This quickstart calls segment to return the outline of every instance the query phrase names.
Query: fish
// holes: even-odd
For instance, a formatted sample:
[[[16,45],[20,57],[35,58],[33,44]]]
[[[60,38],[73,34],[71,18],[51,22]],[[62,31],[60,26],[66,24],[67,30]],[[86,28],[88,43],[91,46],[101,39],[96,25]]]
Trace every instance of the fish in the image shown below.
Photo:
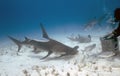
[[[71,47],[64,44],[60,42],[49,37],[45,29],[46,28],[44,28],[42,23],[40,23],[40,25],[42,32],[42,37],[48,40],[47,42],[43,42],[32,39],[30,39],[27,37],[26,36],[24,41],[20,41],[10,36],[8,36],[18,47],[18,53],[20,50],[22,45],[29,45],[34,47],[33,53],[34,51],[35,53],[37,49],[41,49],[38,51],[44,52],[44,51],[49,53],[45,56],[40,59],[44,59],[51,55],[53,53],[57,54],[57,53],[61,55],[58,57],[61,57],[69,55],[74,55],[78,54],[79,51],[77,50],[79,47],[80,46]]]

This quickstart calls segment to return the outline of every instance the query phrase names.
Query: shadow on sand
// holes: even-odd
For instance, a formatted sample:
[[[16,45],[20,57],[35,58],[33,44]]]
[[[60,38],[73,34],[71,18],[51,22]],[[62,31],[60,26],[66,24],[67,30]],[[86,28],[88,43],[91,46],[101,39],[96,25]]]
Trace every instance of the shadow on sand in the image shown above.
[[[45,59],[40,59],[44,56],[39,56],[29,55],[29,57],[33,58],[37,58],[43,61],[43,62],[47,61],[56,60],[66,60],[64,61],[72,59],[75,57],[71,55],[62,57],[49,57]]]

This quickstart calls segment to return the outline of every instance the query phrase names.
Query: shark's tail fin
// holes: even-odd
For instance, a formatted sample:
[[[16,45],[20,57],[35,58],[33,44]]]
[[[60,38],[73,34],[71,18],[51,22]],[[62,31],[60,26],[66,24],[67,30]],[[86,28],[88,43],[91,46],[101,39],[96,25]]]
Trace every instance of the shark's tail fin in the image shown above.
[[[42,34],[44,38],[49,39],[50,39],[45,29],[46,28],[44,28],[42,23],[40,23],[41,28],[42,30]]]
[[[22,42],[21,42],[18,40],[10,36],[7,37],[10,38],[18,47],[18,52],[19,52],[22,46]]]

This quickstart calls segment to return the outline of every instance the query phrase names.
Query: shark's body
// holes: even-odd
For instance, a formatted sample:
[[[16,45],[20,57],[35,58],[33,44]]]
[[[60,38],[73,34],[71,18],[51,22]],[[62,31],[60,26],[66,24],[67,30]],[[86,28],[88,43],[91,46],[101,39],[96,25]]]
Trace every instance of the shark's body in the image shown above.
[[[45,51],[49,53],[44,57],[42,59],[46,58],[53,53],[57,53],[61,54],[60,57],[68,55],[76,55],[78,52],[77,48],[78,50],[78,46],[73,47],[75,48],[68,47],[70,46],[64,45],[64,44],[59,42],[55,40],[50,38],[47,34],[47,33],[41,23],[41,27],[44,39],[45,38],[49,40],[46,42],[42,42],[34,40],[29,39],[25,37],[25,40],[21,42],[20,41],[13,38],[14,37],[7,36],[18,45],[18,52],[21,48],[21,46],[22,44],[27,45],[32,45],[34,47],[34,51],[32,52],[36,52],[37,49],[40,49]]]
[[[89,52],[93,50],[96,46],[96,44],[91,44],[93,45],[90,45],[84,48],[86,49],[82,50],[83,52],[87,51],[85,52]]]

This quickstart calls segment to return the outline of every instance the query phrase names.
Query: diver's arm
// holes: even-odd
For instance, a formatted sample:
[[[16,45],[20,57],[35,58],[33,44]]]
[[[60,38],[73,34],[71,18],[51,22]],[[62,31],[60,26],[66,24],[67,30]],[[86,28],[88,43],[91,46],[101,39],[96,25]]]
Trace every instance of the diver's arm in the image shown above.
[[[112,32],[114,35],[114,37],[116,37],[120,36],[120,21],[117,29],[116,29]]]
[[[103,37],[105,39],[113,39],[118,37],[119,35],[120,37],[120,21],[119,24],[117,28],[118,29],[116,29],[111,33]]]

